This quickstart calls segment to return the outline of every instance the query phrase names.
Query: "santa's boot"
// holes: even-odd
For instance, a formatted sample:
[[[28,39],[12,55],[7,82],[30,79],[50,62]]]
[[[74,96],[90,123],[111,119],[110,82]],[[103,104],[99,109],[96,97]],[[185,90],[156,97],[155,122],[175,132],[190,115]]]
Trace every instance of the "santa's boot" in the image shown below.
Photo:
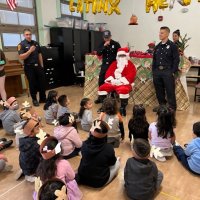
[[[126,107],[128,104],[128,99],[120,99],[121,101],[120,113],[122,116],[126,116]]]
[[[94,101],[95,104],[98,104],[103,103],[104,99],[108,96],[106,95],[99,95],[97,99],[97,100]]]

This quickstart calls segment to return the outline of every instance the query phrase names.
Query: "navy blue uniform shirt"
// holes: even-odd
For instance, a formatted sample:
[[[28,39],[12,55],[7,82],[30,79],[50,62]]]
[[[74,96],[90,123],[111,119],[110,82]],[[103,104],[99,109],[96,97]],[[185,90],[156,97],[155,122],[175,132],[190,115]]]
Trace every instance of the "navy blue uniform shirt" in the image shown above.
[[[160,66],[168,67],[174,73],[178,71],[179,64],[180,60],[178,48],[176,44],[169,40],[164,44],[163,45],[161,41],[156,47],[153,56],[153,67],[152,65],[153,70],[154,70]]]
[[[36,47],[35,51],[31,53],[28,57],[28,59],[27,57],[24,61],[25,66],[27,64],[37,64],[39,63],[39,59],[38,55],[41,53],[41,49],[39,43],[33,40],[30,41],[32,42],[30,42],[25,39],[26,40],[24,40],[20,43],[18,45],[18,53],[19,55],[22,54],[26,53],[30,48],[31,46],[35,46]]]
[[[121,47],[119,43],[113,40],[111,40],[109,45],[108,46],[104,46],[104,43],[106,42],[101,43],[98,50],[97,49],[97,53],[99,56],[103,56],[102,65],[109,65],[114,61],[116,60],[117,52],[120,47]]]

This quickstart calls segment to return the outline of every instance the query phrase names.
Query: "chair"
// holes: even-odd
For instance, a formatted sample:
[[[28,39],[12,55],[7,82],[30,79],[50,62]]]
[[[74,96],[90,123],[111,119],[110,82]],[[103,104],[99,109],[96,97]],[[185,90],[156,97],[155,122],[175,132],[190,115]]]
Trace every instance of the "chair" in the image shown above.
[[[74,62],[73,66],[75,77],[76,75],[75,79],[76,77],[76,84],[78,81],[78,83],[82,88],[84,85],[85,78],[84,71],[84,64],[81,60],[80,62]]]
[[[200,90],[200,82],[195,86],[195,90],[194,101],[196,101],[196,99],[199,95],[200,98],[200,94],[198,94],[198,90]]]

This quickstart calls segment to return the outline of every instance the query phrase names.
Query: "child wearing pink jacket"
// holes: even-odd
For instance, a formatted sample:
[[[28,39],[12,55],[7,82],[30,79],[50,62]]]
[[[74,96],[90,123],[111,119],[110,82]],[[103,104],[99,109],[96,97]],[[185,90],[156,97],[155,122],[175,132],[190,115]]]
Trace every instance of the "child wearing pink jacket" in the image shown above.
[[[81,200],[83,195],[79,188],[75,179],[75,173],[70,164],[67,160],[62,159],[62,157],[60,154],[62,150],[60,144],[56,138],[51,136],[45,139],[40,146],[40,152],[43,158],[40,163],[37,170],[37,176],[41,181],[43,185],[46,181],[53,179],[51,178],[57,178],[61,180],[65,183],[67,190],[67,192],[68,200]],[[34,199],[36,199],[36,192],[34,195]]]
[[[59,140],[57,141],[61,142],[62,151],[62,155],[65,159],[69,159],[78,155],[80,151],[82,146],[82,142],[79,136],[77,131],[72,125],[74,122],[74,117],[72,114],[66,113],[64,115],[60,116],[58,120],[59,122],[59,126],[54,128],[54,136]]]

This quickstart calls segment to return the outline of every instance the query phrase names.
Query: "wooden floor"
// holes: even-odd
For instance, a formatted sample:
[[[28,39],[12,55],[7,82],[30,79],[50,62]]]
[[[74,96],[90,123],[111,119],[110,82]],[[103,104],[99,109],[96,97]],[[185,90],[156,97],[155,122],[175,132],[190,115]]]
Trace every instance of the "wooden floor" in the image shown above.
[[[171,159],[164,163],[156,162],[158,167],[164,174],[164,179],[161,191],[156,198],[156,200],[200,200],[200,177],[195,176],[186,171],[180,164],[174,156]],[[127,109],[128,113],[127,118],[124,118],[124,122],[126,133],[126,137],[125,142],[121,145],[119,149],[116,149],[116,155],[121,157],[121,168],[118,175],[113,182],[104,188],[100,189],[94,189],[82,186],[80,188],[84,195],[84,200],[93,200],[91,199],[100,200],[120,200],[127,199],[124,193],[124,187],[123,172],[126,161],[131,155],[130,146],[128,136],[127,124],[131,114],[132,107],[130,104]],[[9,200],[31,200],[34,188],[33,184],[25,182],[24,180],[16,181],[14,179],[15,172],[19,169],[18,160],[19,151],[14,146],[4,152],[3,152],[8,158],[10,164],[14,165],[13,172],[0,174],[0,199]],[[192,137],[192,124],[195,122],[200,120],[200,103],[193,103],[194,88],[189,88],[189,91],[191,99],[191,105],[188,111],[177,112],[177,118],[178,124],[176,130],[177,141],[182,145],[188,142]],[[83,89],[77,86],[73,86],[71,87],[63,87],[57,89],[60,94],[68,94],[71,101],[71,110],[78,113],[80,99],[82,99]],[[151,108],[147,108],[147,117],[149,122],[155,121],[156,117]],[[69,160],[75,171],[79,165],[80,157]],[[52,134],[54,126],[45,125],[44,129],[47,133]],[[27,100],[31,101],[31,99],[26,96],[18,98],[20,105],[23,101]],[[87,133],[80,130],[80,135],[83,140],[87,137]],[[43,116],[42,104],[40,107],[36,109],[41,116]],[[5,136],[4,130],[0,130],[0,138]],[[96,111],[98,107],[94,104],[94,118],[96,114]]]

